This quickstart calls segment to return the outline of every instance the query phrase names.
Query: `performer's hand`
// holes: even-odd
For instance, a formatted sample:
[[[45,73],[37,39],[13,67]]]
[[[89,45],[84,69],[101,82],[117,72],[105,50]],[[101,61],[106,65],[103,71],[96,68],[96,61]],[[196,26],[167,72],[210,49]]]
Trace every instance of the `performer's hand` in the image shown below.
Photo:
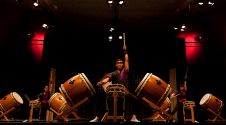
[[[127,51],[127,48],[125,44],[123,46],[123,51]]]
[[[123,50],[124,54],[127,54],[127,49],[126,45],[123,45]]]
[[[97,86],[101,86],[103,83],[104,82],[100,81],[97,83]]]

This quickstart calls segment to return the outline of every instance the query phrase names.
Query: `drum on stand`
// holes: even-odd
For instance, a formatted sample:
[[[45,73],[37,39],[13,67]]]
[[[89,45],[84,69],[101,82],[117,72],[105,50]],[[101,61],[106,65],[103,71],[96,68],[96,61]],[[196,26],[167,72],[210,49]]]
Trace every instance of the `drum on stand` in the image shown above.
[[[102,119],[102,121],[105,120],[111,120],[115,121],[119,120],[123,121],[124,120],[125,110],[125,86],[121,84],[111,84],[106,87],[106,111],[107,111]]]
[[[63,84],[62,83],[59,89],[61,93],[65,96],[66,100],[68,100],[71,105],[74,105],[80,102],[80,101],[86,99],[84,98],[89,98],[94,95],[95,91],[94,87],[92,85],[84,73],[80,73],[80,74],[74,76],[68,80]]]
[[[15,92],[12,92],[2,98],[0,101],[0,107],[1,111],[5,112],[6,111],[10,110],[12,108],[16,108],[14,109],[18,108],[22,103],[23,105],[23,100],[19,94]]]
[[[66,100],[62,94],[57,92],[58,93],[53,94],[50,98],[48,103],[50,104],[48,105],[58,113],[65,112],[68,110],[69,106]]]
[[[6,117],[11,117],[14,112],[15,114],[15,112],[19,106],[23,104],[23,100],[19,94],[15,92],[12,92],[2,98],[0,101],[0,107],[1,115],[5,116],[4,117],[4,120],[5,118],[8,122],[8,118]]]
[[[169,84],[168,84],[164,81],[163,80],[156,76],[151,73],[147,73],[140,83],[139,84],[136,89],[135,92],[138,97],[141,98],[145,97],[148,100],[159,106],[161,106],[168,96],[170,92],[171,89]]]
[[[209,93],[205,94],[201,99],[199,105],[200,103],[201,107],[207,110],[210,109],[217,114],[218,114],[220,113],[223,106],[223,102],[215,96]],[[213,118],[216,116],[211,115],[209,117]]]

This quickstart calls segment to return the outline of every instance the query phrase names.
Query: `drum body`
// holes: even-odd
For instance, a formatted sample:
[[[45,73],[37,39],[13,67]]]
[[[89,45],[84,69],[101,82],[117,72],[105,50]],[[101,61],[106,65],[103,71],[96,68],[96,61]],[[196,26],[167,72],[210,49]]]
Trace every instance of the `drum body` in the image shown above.
[[[83,73],[76,75],[68,80],[63,84],[62,83],[59,89],[61,93],[65,96],[66,100],[72,105],[79,103],[82,100],[87,97],[90,98],[93,94],[94,96],[95,90],[90,82],[87,78],[84,73]]]
[[[167,97],[161,106],[160,106],[162,110],[166,111],[169,107],[170,109],[170,103],[171,105],[170,99]]]
[[[110,93],[114,92],[119,93],[125,93],[125,89],[124,85],[120,84],[111,84],[107,86],[106,89],[106,93]]]
[[[69,106],[66,100],[62,94],[60,93],[56,93],[52,95],[49,100],[49,106],[57,112],[59,113],[64,112],[69,108]]]
[[[158,77],[154,75],[151,73],[147,73],[140,83],[139,84],[135,91],[136,95],[140,98],[141,98],[145,97],[148,100],[159,106],[163,105],[162,104],[165,100],[169,94],[171,89],[169,84],[168,84],[164,81]]]
[[[11,109],[12,108],[16,108],[14,109],[18,108],[22,103],[23,105],[23,100],[19,94],[15,92],[12,92],[2,98],[0,101],[0,107],[1,111],[5,112]]]
[[[215,113],[219,113],[221,110],[223,106],[223,102],[215,96],[209,93],[206,94],[201,98],[200,103],[201,107],[205,109],[209,109],[208,108],[215,112]]]

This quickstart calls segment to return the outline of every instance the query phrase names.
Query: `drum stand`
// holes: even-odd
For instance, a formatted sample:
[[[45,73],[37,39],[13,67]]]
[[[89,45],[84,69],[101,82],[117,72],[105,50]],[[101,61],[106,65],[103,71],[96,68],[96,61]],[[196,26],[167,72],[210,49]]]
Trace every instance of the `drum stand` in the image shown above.
[[[183,102],[183,116],[184,122],[191,121],[189,122],[195,123],[195,115],[194,111],[195,103],[194,101],[185,101],[187,102]],[[189,115],[190,113],[190,118],[187,118],[187,116],[186,112],[189,111],[190,111]]]
[[[5,112],[1,111],[0,112],[0,118],[3,117],[5,117],[3,118],[7,121],[9,121],[9,120],[6,115],[7,114],[15,109],[15,107],[13,107],[11,108]]]
[[[148,98],[142,97],[143,102],[144,101],[150,106],[156,110],[157,110],[158,113],[153,116],[148,117],[150,118],[145,118],[145,120],[149,120],[160,121],[173,120],[171,119],[175,120],[177,120],[173,117],[174,116],[167,112],[169,109],[164,110],[160,107],[155,104],[147,99]],[[165,119],[163,115],[165,115],[169,118]]]
[[[32,122],[33,116],[33,111],[35,108],[39,108],[39,113],[38,117],[40,118],[38,118],[40,121],[41,117],[41,106],[40,102],[34,103],[34,101],[30,101],[29,103],[31,104],[29,104],[30,108],[29,118],[29,122]]]
[[[108,91],[107,95],[108,94],[112,95],[109,97],[107,97],[106,102],[106,108],[107,112],[106,112],[101,120],[101,122],[107,120],[113,120],[113,122],[117,122],[115,121],[120,120],[125,121],[124,117],[125,117],[125,93],[124,91],[116,91],[117,88],[115,87],[113,91]],[[123,110],[122,108],[123,112],[122,115],[118,115],[118,108],[117,104],[118,100],[119,97],[123,97]],[[113,114],[111,117],[109,114],[109,110],[108,101],[107,103],[108,98],[113,98]]]
[[[64,121],[68,121],[68,116],[72,114],[75,118],[76,119],[80,119],[81,118],[76,112],[77,109],[75,108],[79,107],[79,106],[87,101],[88,101],[88,97],[85,98],[78,103],[72,106],[72,108],[70,105],[66,111],[62,111],[59,113],[52,108],[49,109],[54,112],[57,116],[56,115],[56,119],[61,119],[61,117]]]
[[[209,120],[213,122],[214,122],[218,119],[216,118],[220,118],[220,119],[225,121],[226,119],[224,119],[221,115],[220,117],[221,112],[219,113],[218,114],[211,109],[209,108],[207,108],[208,111],[216,116],[213,120]]]

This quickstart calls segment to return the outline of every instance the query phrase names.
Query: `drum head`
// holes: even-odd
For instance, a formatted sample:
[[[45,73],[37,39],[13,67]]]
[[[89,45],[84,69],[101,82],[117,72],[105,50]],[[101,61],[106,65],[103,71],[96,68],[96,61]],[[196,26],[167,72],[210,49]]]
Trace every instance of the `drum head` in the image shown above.
[[[91,95],[94,95],[95,91],[94,87],[93,86],[84,73],[82,73],[78,75],[83,79],[81,80],[84,80],[86,84],[86,86],[89,90],[91,93]]]
[[[146,73],[146,74],[137,87],[135,91],[135,92],[137,95],[138,96],[139,96],[141,91],[145,85],[147,81],[150,77],[152,74],[153,73]]]
[[[72,104],[73,104],[73,102],[72,100],[65,89],[64,86],[62,83],[61,86],[59,87],[59,89],[62,95]],[[56,94],[56,93],[55,93]],[[56,95],[55,96],[56,96]],[[54,97],[53,97],[54,98]]]
[[[204,95],[201,99],[199,104],[202,105],[208,102],[212,94],[208,93]]]
[[[55,97],[55,95],[56,97],[58,93],[54,93],[56,94],[53,94],[50,98],[48,102],[50,104]]]
[[[13,96],[17,103],[22,104],[23,104],[23,100],[19,94],[15,92],[12,92],[12,96]]]

